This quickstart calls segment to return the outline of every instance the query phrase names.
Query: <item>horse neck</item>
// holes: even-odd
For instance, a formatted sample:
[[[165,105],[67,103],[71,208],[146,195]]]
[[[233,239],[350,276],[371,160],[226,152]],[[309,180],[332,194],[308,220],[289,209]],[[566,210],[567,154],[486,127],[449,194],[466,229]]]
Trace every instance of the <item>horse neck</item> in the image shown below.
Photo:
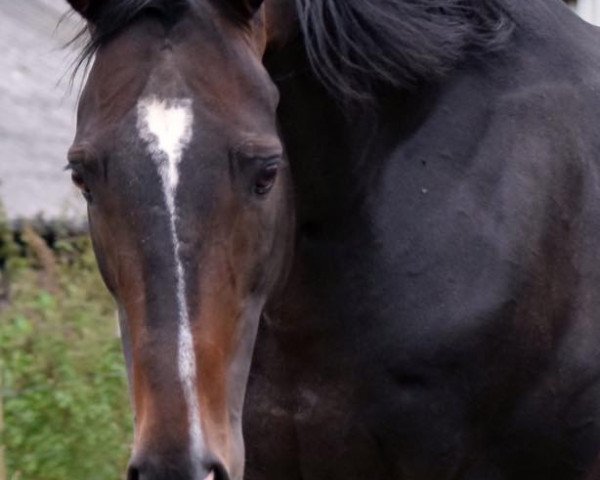
[[[452,90],[455,83],[468,77],[495,77],[487,70],[506,61],[507,56],[514,55],[513,63],[518,62],[534,48],[525,42],[537,31],[539,19],[543,18],[550,32],[557,32],[559,20],[575,23],[577,19],[558,3],[550,5],[544,0],[532,0],[524,4],[518,0],[501,0],[504,7],[517,26],[515,34],[504,50],[491,61],[468,63],[457,73],[450,72],[435,85],[407,90],[392,90],[378,98],[377,105],[364,104],[359,107],[346,104],[323,86],[316,77],[309,63],[299,30],[294,0],[266,0],[266,22],[270,44],[265,57],[265,64],[280,91],[281,99],[278,115],[281,131],[291,165],[295,185],[297,215],[299,227],[327,224],[329,228],[349,228],[348,218],[356,218],[361,206],[368,201],[369,188],[386,161],[390,160],[392,151],[398,148],[444,100],[445,93]],[[503,82],[509,84],[509,77],[496,79],[501,90]],[[548,39],[542,39],[544,48]]]
[[[412,91],[410,95],[399,92],[391,93],[379,107],[372,104],[346,104],[325,88],[312,73],[301,42],[297,40],[266,56],[265,63],[280,92],[281,98],[278,114],[279,125],[291,166],[295,190],[298,227],[314,234],[320,233],[329,238],[348,238],[348,230],[356,227],[362,207],[368,200],[371,184],[389,157],[390,151],[416,128],[435,95],[429,96]]]

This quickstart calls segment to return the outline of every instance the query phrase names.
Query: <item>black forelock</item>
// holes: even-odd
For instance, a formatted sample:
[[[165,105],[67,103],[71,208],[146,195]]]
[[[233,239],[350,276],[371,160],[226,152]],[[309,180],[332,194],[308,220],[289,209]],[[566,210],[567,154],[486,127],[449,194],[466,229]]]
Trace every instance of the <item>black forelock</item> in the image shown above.
[[[185,14],[194,10],[198,11],[201,4],[200,0],[105,0],[94,3],[85,13],[88,20],[85,27],[80,31],[70,43],[77,43],[83,39],[84,44],[75,64],[74,77],[79,68],[88,66],[94,55],[101,46],[105,44],[118,33],[122,31],[137,18],[145,14],[152,15],[168,28],[176,23]],[[211,0],[212,3],[218,7],[235,22],[242,22],[241,17],[227,0]]]
[[[306,49],[312,68],[321,81],[338,96],[355,99],[370,98],[378,83],[402,89],[409,88],[423,81],[435,81],[450,70],[469,53],[494,51],[503,45],[513,29],[513,21],[502,7],[502,0],[295,0]]]
[[[107,0],[98,3],[87,11],[88,21],[86,25],[77,35],[73,42],[85,37],[85,43],[76,63],[76,69],[83,65],[87,65],[98,49],[126,27],[134,20],[143,14],[153,14],[167,26],[174,24],[190,6],[190,0]]]

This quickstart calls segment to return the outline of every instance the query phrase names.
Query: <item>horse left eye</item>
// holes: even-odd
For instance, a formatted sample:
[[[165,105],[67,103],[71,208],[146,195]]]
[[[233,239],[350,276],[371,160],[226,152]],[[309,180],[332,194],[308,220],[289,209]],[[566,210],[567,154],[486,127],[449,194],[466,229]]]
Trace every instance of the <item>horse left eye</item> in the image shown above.
[[[255,181],[254,190],[257,195],[266,195],[272,188],[275,182],[278,173],[279,167],[277,164],[269,164],[262,168],[259,173]]]

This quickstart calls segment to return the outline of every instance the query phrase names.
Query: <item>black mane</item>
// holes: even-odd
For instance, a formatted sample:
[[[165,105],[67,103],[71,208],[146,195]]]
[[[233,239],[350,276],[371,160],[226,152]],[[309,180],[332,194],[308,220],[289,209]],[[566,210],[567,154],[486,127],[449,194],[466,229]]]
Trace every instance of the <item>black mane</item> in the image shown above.
[[[513,21],[503,9],[499,0],[296,0],[299,19],[309,60],[315,73],[328,88],[341,97],[359,98],[370,97],[376,84],[384,84],[402,89],[409,88],[420,82],[435,80],[445,74],[470,53],[494,51],[501,47],[513,29]]]
[[[409,88],[420,82],[438,79],[471,53],[494,51],[501,47],[512,31],[513,22],[501,6],[501,0],[295,0],[300,25],[309,61],[317,77],[331,90],[339,96],[355,99],[370,98],[377,84],[384,84],[401,89]],[[175,22],[187,9],[192,8],[197,0],[106,0],[96,12],[90,12],[95,20],[79,34],[88,38],[80,56],[78,65],[87,64],[99,47],[143,13],[155,14],[168,25]]]

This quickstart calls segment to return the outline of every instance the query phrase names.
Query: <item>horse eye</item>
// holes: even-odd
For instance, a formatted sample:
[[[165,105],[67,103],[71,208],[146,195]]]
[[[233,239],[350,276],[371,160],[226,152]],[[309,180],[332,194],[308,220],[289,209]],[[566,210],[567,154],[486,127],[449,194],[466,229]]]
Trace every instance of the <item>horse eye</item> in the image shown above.
[[[91,201],[91,193],[89,189],[86,185],[82,175],[76,171],[71,171],[71,178],[74,185],[79,189],[80,189],[87,202]]]
[[[272,188],[275,182],[279,168],[277,164],[273,163],[265,166],[259,172],[255,182],[254,188],[254,192],[258,195],[266,195]]]

